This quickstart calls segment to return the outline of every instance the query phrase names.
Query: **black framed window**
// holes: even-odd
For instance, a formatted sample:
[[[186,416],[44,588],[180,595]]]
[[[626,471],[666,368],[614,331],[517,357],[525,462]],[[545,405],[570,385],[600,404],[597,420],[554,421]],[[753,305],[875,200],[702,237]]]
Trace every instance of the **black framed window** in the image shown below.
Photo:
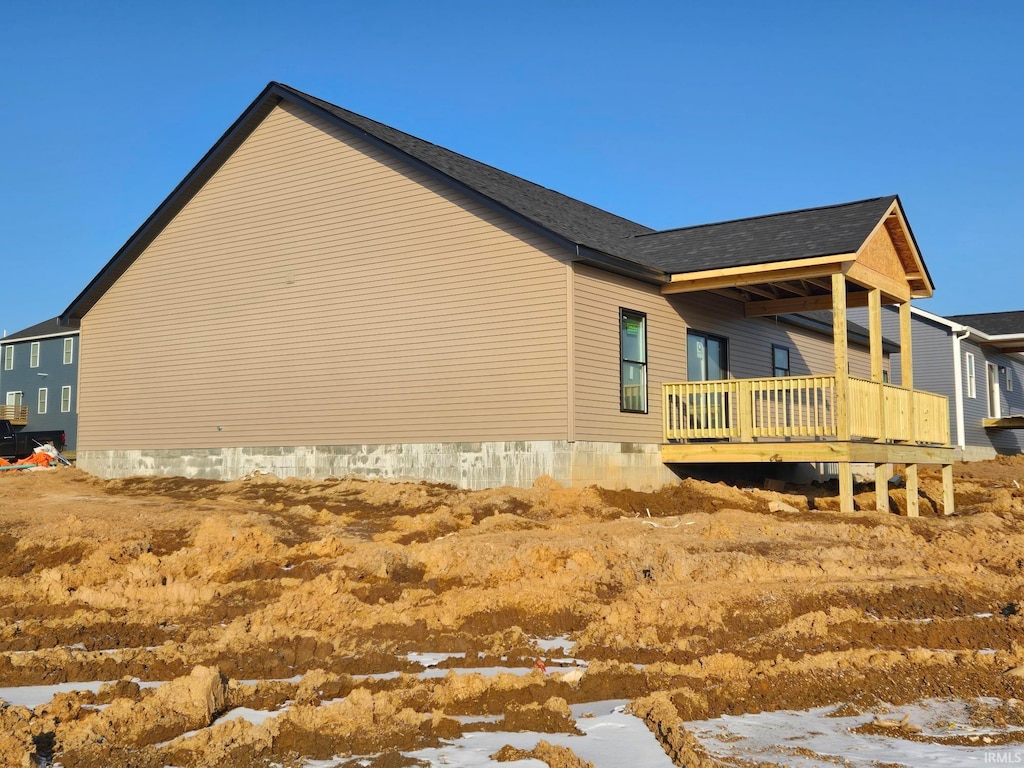
[[[790,368],[790,351],[787,347],[776,345],[772,345],[773,373],[773,377],[785,377],[791,375]]]
[[[620,308],[620,409],[625,412],[647,413],[648,408],[647,387],[647,359],[646,314],[631,310]]]

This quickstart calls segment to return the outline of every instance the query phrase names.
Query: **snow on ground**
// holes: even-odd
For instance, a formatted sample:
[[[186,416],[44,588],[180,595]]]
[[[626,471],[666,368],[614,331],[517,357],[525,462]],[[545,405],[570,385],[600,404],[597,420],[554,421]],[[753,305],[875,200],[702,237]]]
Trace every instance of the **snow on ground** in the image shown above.
[[[407,756],[428,761],[431,766],[450,768],[480,768],[496,764],[488,757],[507,744],[519,749],[529,750],[535,748],[540,740],[569,748],[582,759],[592,762],[596,768],[619,768],[632,765],[648,768],[673,768],[673,764],[644,723],[639,719],[623,712],[626,702],[616,700],[575,705],[571,707],[578,727],[586,735],[544,734],[532,732],[518,732],[472,733],[441,747],[410,752]],[[543,762],[533,759],[504,763],[511,768],[548,768]]]
[[[737,716],[724,716],[710,720],[689,722],[685,724],[712,756],[771,762],[798,768],[833,767],[837,765],[868,768],[881,764],[912,767],[927,766],[958,768],[969,765],[1024,764],[1024,745],[967,747],[915,741],[903,738],[894,729],[893,736],[853,733],[852,729],[872,721],[874,714],[838,717],[830,716],[837,708],[829,706],[803,711],[777,711]],[[923,736],[983,736],[987,731],[967,725],[967,701],[930,699],[911,705],[892,707],[882,715],[885,719],[898,721],[908,714],[910,724],[920,727]],[[981,700],[990,704],[997,700]]]

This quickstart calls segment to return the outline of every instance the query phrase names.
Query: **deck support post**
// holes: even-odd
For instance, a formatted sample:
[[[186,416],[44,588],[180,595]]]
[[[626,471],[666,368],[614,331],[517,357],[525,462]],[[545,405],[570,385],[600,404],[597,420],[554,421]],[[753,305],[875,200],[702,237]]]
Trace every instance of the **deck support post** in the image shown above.
[[[942,470],[943,492],[943,515],[952,515],[955,510],[953,474],[953,464],[942,464]]]
[[[844,513],[850,513],[854,512],[854,488],[852,466],[851,462],[838,462],[840,498],[840,511]]]
[[[875,464],[875,478],[876,508],[878,512],[889,514],[890,511],[888,482],[893,473],[893,467],[891,463],[885,463],[881,464]]]
[[[919,489],[918,468],[917,464],[905,464],[906,508],[906,516],[911,517],[919,517]]]

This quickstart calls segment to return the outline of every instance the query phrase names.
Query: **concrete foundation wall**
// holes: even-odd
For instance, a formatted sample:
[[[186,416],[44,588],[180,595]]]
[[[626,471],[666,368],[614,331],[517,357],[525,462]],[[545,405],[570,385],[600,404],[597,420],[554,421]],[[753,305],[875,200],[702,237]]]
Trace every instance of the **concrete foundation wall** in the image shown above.
[[[258,470],[284,477],[317,478],[353,475],[386,480],[408,480],[447,483],[471,489],[507,486],[530,487],[539,476],[547,475],[567,486],[599,485],[608,488],[656,489],[679,479],[661,461],[659,444],[575,441],[511,441],[497,442],[277,447],[242,447],[173,449],[80,450],[76,456],[79,468],[101,477],[112,478],[140,475],[166,475],[231,480]]]

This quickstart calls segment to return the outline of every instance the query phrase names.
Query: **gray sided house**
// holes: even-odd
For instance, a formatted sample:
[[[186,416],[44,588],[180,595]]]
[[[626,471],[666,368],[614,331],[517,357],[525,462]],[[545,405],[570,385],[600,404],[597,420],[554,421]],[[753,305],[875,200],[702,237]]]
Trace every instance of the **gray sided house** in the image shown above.
[[[53,318],[0,339],[0,418],[10,420],[15,429],[34,430],[65,430],[68,449],[74,449],[77,441],[77,399],[79,356],[79,328],[59,325],[58,318]]]
[[[1024,448],[1024,349],[1024,312],[986,313],[943,317],[914,306],[912,310],[914,382],[919,387],[949,397],[950,432],[957,457],[966,461],[990,459],[995,456],[1021,453]],[[893,333],[899,322],[895,312],[883,311],[883,329]],[[894,383],[900,384],[900,355],[897,351],[893,356]],[[863,320],[866,314],[860,310],[851,310],[851,318]]]
[[[450,482],[465,487],[530,484],[544,473],[566,484],[650,488],[672,481],[687,464],[829,464],[838,467],[844,509],[853,507],[851,463],[872,463],[886,479],[893,463],[951,465],[945,397],[886,386],[887,348],[881,330],[881,306],[895,304],[908,319],[911,299],[932,296],[932,282],[897,196],[662,231],[656,231],[277,83],[271,82],[64,312],[61,321],[82,324],[79,466],[103,476],[155,473],[231,478],[256,470],[303,476],[358,474]],[[869,307],[863,329],[847,324],[847,307]]]

